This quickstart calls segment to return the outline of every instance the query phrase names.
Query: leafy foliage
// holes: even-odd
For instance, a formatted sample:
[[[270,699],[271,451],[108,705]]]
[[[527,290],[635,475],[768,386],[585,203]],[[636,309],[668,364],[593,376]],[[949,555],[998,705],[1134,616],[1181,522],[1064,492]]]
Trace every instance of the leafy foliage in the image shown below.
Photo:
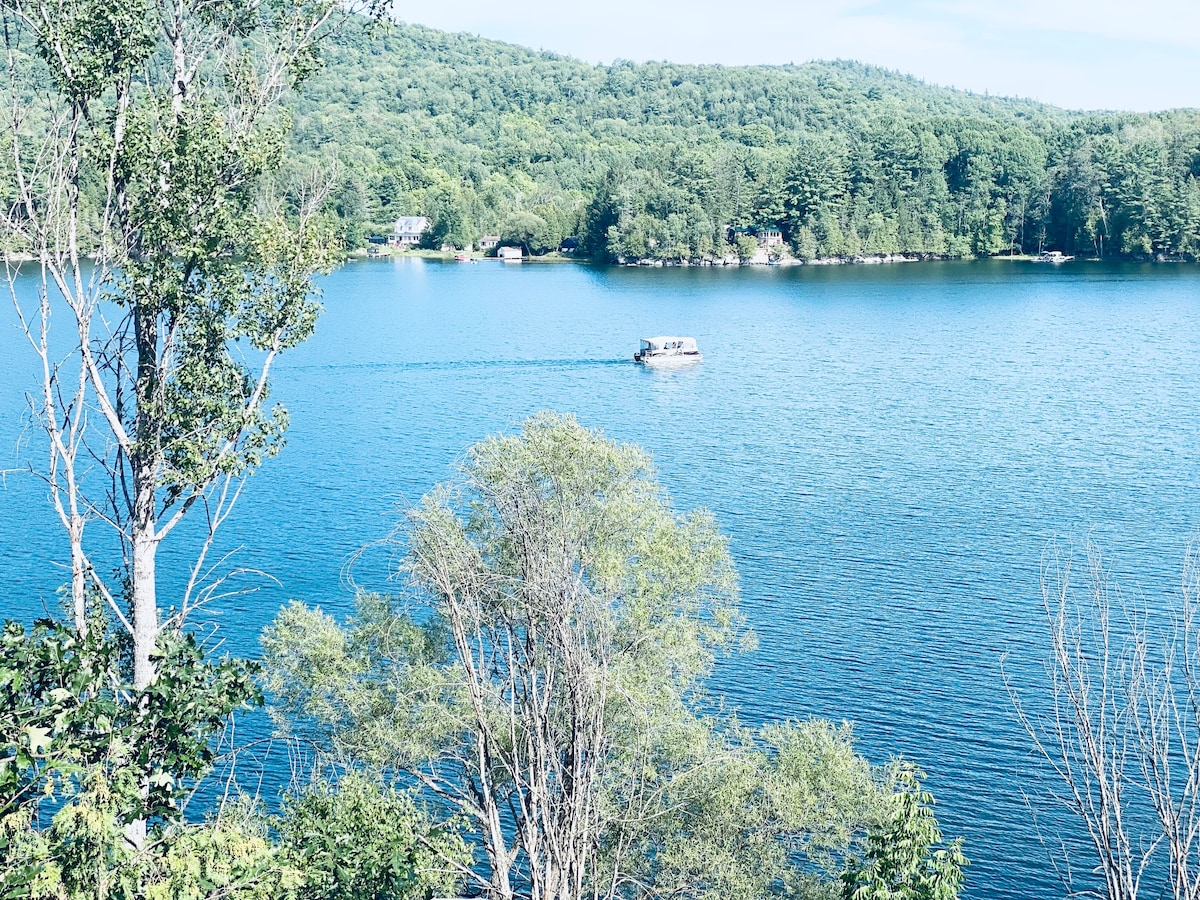
[[[963,868],[967,865],[960,838],[941,848],[942,836],[932,809],[934,802],[932,795],[920,787],[924,774],[909,764],[899,768],[896,775],[900,789],[891,798],[891,809],[885,820],[870,833],[865,861],[852,863],[843,876],[844,900],[954,900],[963,883]]]
[[[380,776],[352,771],[335,784],[318,779],[287,799],[279,824],[282,846],[305,878],[297,893],[298,900],[425,900],[430,894],[450,896],[460,880],[456,867],[465,867],[471,863],[471,852],[454,829],[431,826],[409,794],[384,784]]]
[[[931,86],[884,70],[847,62],[774,67],[728,67],[622,62],[605,67],[465,35],[401,24],[380,35],[350,28],[328,47],[328,64],[291,104],[296,124],[291,143],[297,160],[337,159],[358,200],[349,229],[385,232],[397,216],[423,214],[434,219],[432,245],[472,243],[483,234],[506,234],[538,253],[574,234],[591,257],[678,258],[731,255],[734,229],[779,228],[797,255],[812,257],[897,253],[961,256],[1058,249],[1075,254],[1197,257],[1200,242],[1200,114],[1186,110],[1149,115],[1071,113],[1029,101],[991,98]]]
[[[118,647],[95,626],[82,638],[59,623],[44,619],[28,632],[13,622],[5,626],[0,667],[0,897],[64,900],[189,900],[294,898],[298,900],[424,900],[433,890],[450,895],[472,856],[453,825],[433,827],[410,796],[362,773],[351,773],[335,785],[318,779],[287,799],[282,816],[271,818],[247,799],[223,803],[206,822],[186,823],[180,802],[213,765],[213,739],[234,709],[259,700],[254,665],[207,661],[193,636],[165,633],[158,654],[159,677],[144,692],[132,689]],[[140,848],[129,841],[125,828],[136,819],[151,822],[151,836]]]
[[[459,820],[471,829],[486,858],[465,876],[493,896],[693,897],[750,900],[774,893],[832,896],[838,873],[864,849],[867,834],[886,823],[896,776],[893,767],[874,768],[854,750],[850,728],[819,721],[779,723],[754,732],[709,711],[703,683],[716,655],[743,647],[747,638],[737,611],[736,580],[725,544],[707,513],[674,513],[643,451],[582,428],[573,418],[546,413],[527,421],[519,434],[495,436],[471,448],[457,481],[437,488],[412,515],[407,568],[420,592],[414,605],[366,594],[345,628],[318,610],[292,603],[262,636],[279,725],[324,747],[326,763],[350,772],[363,765],[397,771],[423,786],[444,821]]]
[[[9,816],[3,823],[11,840],[0,860],[0,896],[36,900],[267,900],[290,896],[303,882],[303,873],[288,863],[280,847],[270,838],[269,821],[250,801],[239,801],[226,806],[213,820],[193,825],[176,823],[162,827],[147,846],[137,850],[127,841],[116,814],[112,796],[102,776],[89,781],[87,788],[56,812],[48,829],[34,829],[19,816]]]
[[[2,887],[23,885],[38,896],[38,885],[60,884],[68,896],[136,896],[147,882],[139,872],[150,862],[125,841],[124,827],[136,820],[152,820],[167,834],[183,834],[197,854],[199,837],[181,824],[181,801],[213,763],[212,741],[233,711],[261,700],[253,679],[256,667],[227,660],[208,661],[193,635],[164,632],[156,655],[162,674],[141,692],[133,688],[118,642],[108,639],[97,621],[84,636],[53,620],[40,620],[28,631],[18,623],[6,623],[0,643],[0,867]],[[168,841],[176,855],[184,851]]]
[[[187,794],[191,781],[209,768],[213,758],[211,740],[234,710],[262,701],[254,680],[256,666],[228,660],[209,662],[192,634],[163,633],[157,655],[163,675],[142,692],[132,688],[117,645],[96,627],[80,638],[72,629],[52,620],[39,620],[28,633],[20,623],[6,622],[0,645],[0,800],[0,815],[66,797],[81,789],[80,779],[94,778],[97,767],[108,769],[115,796],[124,804],[117,815],[122,824],[135,818],[153,817],[168,820],[178,818],[180,799]]]
[[[164,831],[158,847],[139,855],[139,882],[132,896],[149,900],[277,900],[282,897],[292,897],[304,883],[305,873],[293,864],[272,836],[271,820],[251,801],[241,799],[224,807],[214,819],[197,825],[176,825]]]

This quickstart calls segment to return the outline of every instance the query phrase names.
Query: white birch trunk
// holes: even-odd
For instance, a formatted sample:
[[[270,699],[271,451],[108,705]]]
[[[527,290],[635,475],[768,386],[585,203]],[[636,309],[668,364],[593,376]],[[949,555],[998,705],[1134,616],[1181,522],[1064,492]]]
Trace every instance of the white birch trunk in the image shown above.
[[[151,528],[147,531],[139,527],[134,533],[131,550],[132,560],[131,599],[133,635],[134,688],[144,691],[154,680],[157,673],[151,656],[157,642],[160,632],[155,579],[156,554],[158,541]]]
[[[86,636],[87,628],[86,589],[87,563],[83,548],[84,519],[76,512],[71,515],[67,530],[70,544],[71,562],[71,585],[73,624],[77,633],[80,637]]]

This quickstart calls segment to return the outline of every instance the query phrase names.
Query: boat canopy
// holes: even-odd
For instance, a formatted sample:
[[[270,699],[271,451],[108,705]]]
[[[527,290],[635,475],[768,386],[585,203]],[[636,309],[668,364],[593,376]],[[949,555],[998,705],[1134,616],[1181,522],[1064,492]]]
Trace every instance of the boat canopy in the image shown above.
[[[676,349],[682,352],[689,353],[699,352],[694,338],[673,336],[657,336],[642,339],[642,350],[657,351],[667,349]]]

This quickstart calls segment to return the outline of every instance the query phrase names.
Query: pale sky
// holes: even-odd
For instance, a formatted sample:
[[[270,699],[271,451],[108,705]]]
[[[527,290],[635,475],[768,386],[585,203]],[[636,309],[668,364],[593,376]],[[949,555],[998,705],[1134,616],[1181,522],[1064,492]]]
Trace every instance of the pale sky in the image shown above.
[[[1149,110],[1200,105],[1200,0],[874,0],[720,0],[608,0],[586,3],[557,0],[453,0],[436,3],[395,0],[398,18],[445,30],[461,31],[608,64],[615,58],[737,65],[800,63],[814,59],[848,58],[905,72],[933,83],[1000,95],[1029,97],[1067,108]]]

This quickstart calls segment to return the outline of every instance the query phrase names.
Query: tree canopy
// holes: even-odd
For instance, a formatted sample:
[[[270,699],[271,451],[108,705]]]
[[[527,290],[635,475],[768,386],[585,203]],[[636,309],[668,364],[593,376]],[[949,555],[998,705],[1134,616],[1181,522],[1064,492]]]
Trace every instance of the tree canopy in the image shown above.
[[[672,510],[643,450],[613,442],[566,417],[546,413],[525,422],[520,434],[495,436],[472,447],[457,479],[433,491],[413,513],[406,536],[408,572],[418,593],[407,601],[366,594],[346,626],[298,602],[283,610],[264,635],[269,688],[277,699],[277,718],[290,734],[314,742],[333,771],[365,767],[423,787],[438,820],[463,823],[485,857],[460,871],[466,884],[495,899],[557,900],[682,897],[749,900],[780,892],[800,896],[837,896],[839,874],[865,851],[871,834],[883,840],[903,770],[873,766],[854,750],[850,728],[822,721],[782,722],[747,730],[703,692],[704,681],[716,654],[735,650],[746,637],[737,609],[736,579],[724,540],[704,511],[683,515]],[[939,837],[925,830],[926,841],[903,865],[926,867]]]
[[[475,37],[400,24],[379,35],[351,28],[326,49],[327,65],[292,103],[296,158],[339,162],[343,187],[362,202],[344,215],[351,232],[386,231],[398,215],[429,215],[441,242],[465,244],[496,233],[539,253],[574,235],[595,258],[691,258],[727,253],[736,229],[778,228],[800,258],[897,253],[962,256],[1054,249],[1086,255],[1196,258],[1200,244],[1200,116],[1196,111],[1088,114],[1064,111],[1030,101],[986,97],[929,85],[893,72],[846,61],[774,67],[720,67],[618,61],[606,67]]]

